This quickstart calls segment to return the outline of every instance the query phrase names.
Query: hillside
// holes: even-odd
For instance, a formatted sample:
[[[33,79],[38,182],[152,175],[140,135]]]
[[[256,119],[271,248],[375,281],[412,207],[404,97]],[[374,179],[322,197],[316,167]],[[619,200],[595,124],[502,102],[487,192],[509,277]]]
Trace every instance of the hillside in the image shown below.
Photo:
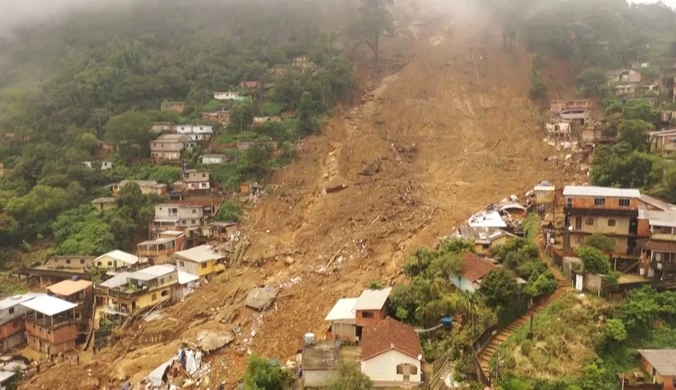
[[[542,160],[555,152],[545,148],[537,121],[528,101],[531,56],[520,46],[511,53],[503,50],[500,33],[484,10],[466,5],[451,12],[430,6],[418,5],[411,31],[416,38],[415,55],[403,69],[394,69],[378,83],[371,84],[357,107],[339,109],[324,127],[323,134],[303,139],[296,162],[275,172],[269,182],[270,194],[247,208],[243,232],[251,242],[246,265],[230,269],[184,301],[164,311],[162,319],[140,323],[120,331],[121,341],[114,347],[95,356],[86,353],[80,366],[61,363],[21,385],[26,389],[118,388],[124,380],[138,381],[175,352],[180,341],[190,339],[203,329],[242,331],[231,346],[208,357],[212,365],[210,384],[226,379],[231,386],[242,377],[248,351],[284,360],[292,358],[301,344],[302,335],[310,330],[320,335],[325,332],[324,316],[339,297],[357,294],[370,279],[392,283],[400,278],[400,267],[414,248],[432,245],[473,212],[510,194],[522,192],[544,178],[559,183],[564,174]],[[254,286],[277,283],[283,288],[272,310],[260,314],[243,306],[246,292]],[[358,172],[379,158],[382,162],[378,174],[363,177]],[[407,58],[401,51],[412,48],[388,47],[385,58]],[[340,181],[348,186],[343,191],[327,194],[324,185]]]

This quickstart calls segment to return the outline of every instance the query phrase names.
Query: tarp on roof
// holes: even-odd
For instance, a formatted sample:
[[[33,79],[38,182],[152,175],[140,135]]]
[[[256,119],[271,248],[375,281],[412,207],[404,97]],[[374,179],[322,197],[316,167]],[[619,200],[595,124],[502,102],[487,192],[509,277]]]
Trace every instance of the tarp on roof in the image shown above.
[[[52,316],[74,308],[78,305],[72,303],[52,296],[44,295],[22,303],[22,305],[30,309],[48,316]]]

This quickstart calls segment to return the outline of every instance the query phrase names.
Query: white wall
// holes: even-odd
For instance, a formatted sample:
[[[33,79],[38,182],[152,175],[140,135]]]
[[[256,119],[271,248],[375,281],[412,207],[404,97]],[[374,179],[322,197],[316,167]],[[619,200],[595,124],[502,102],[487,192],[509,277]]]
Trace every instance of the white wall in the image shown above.
[[[412,364],[418,368],[417,375],[410,375],[410,383],[416,384],[421,382],[421,363],[416,359],[395,350],[391,350],[361,363],[361,370],[365,375],[369,376],[376,386],[380,382],[404,382],[403,375],[397,375],[397,365],[405,363]]]
[[[308,370],[303,372],[303,383],[305,387],[320,387],[327,384],[334,379],[337,375],[336,370]]]
[[[189,261],[184,260],[180,258],[176,258],[176,265],[178,270],[195,275],[199,275],[200,264],[195,262]]]
[[[467,279],[463,277],[461,277],[451,276],[450,279],[451,283],[459,289],[463,291],[472,293],[476,292],[476,290],[472,282]]]

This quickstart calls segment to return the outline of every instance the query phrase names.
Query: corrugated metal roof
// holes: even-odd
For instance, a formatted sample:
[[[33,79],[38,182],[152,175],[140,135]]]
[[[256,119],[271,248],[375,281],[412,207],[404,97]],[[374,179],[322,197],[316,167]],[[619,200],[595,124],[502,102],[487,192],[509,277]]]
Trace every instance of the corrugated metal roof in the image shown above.
[[[30,309],[48,316],[53,316],[71,309],[75,308],[77,305],[67,301],[52,296],[44,295],[22,303],[22,305]]]
[[[171,265],[157,265],[134,272],[127,277],[132,279],[144,281],[152,280],[176,271],[175,266]]]
[[[54,294],[62,296],[69,296],[76,293],[84,290],[88,288],[92,285],[92,282],[84,280],[64,280],[60,282],[47,287],[46,289]]]
[[[355,307],[357,302],[360,298],[343,298],[338,301],[331,310],[326,317],[324,321],[335,321],[348,322],[352,323],[356,322],[356,312]]]
[[[651,350],[643,349],[638,351],[642,356],[661,376],[676,376],[676,349]]]
[[[584,186],[565,186],[563,193],[564,196],[592,196],[607,197],[630,198],[639,198],[641,195],[639,190],[635,189],[623,189],[608,187]]]
[[[15,306],[40,296],[46,295],[42,293],[25,293],[27,294],[16,295],[0,300],[0,310],[4,310]]]
[[[100,287],[111,288],[115,288],[126,284],[127,282],[127,278],[132,274],[128,272],[122,272],[105,281],[99,284]]]
[[[354,307],[355,311],[360,310],[378,310],[382,309],[388,298],[392,288],[388,287],[388,288],[377,290],[368,289],[363,291],[359,298]]]
[[[197,247],[177,252],[176,251],[176,255],[186,260],[192,261],[200,263],[205,262],[211,260],[216,260],[224,257],[220,254],[213,251],[210,246],[206,245],[202,245]]]
[[[94,261],[108,257],[115,260],[123,262],[130,265],[136,264],[139,260],[138,256],[119,250],[114,250],[96,258]]]

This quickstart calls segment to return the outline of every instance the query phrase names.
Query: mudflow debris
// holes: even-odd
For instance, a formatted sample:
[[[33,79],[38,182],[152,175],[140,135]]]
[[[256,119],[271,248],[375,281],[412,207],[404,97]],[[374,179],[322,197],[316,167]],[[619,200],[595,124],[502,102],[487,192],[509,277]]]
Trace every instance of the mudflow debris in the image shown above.
[[[245,302],[246,306],[257,310],[262,311],[266,309],[271,306],[275,299],[280,289],[273,287],[267,286],[265,287],[252,289],[247,296]]]

